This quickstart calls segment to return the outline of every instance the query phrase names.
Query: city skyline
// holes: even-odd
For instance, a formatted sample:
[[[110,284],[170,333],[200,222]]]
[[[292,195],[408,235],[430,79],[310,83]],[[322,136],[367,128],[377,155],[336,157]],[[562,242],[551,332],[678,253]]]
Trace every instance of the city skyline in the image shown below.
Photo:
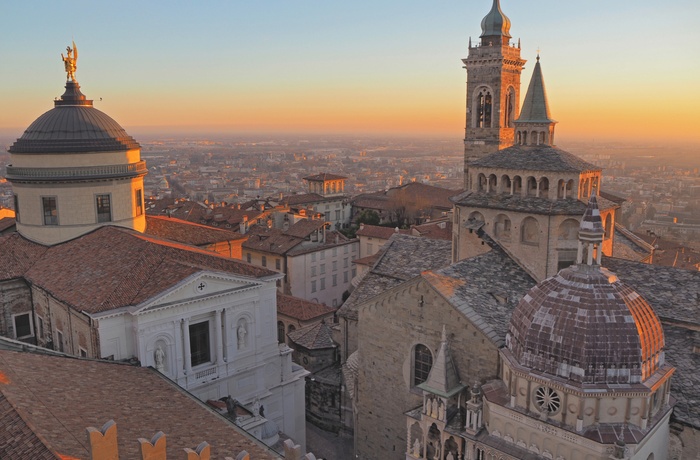
[[[469,37],[475,45],[482,30],[476,25],[491,7],[491,0],[441,1],[428,7],[417,2],[356,2],[352,4],[318,4],[314,2],[210,2],[203,4],[136,3],[41,2],[29,5],[13,3],[3,5],[4,17],[9,19],[0,34],[4,43],[14,43],[4,51],[7,69],[0,77],[4,110],[0,110],[0,132],[18,136],[40,114],[51,108],[50,100],[61,94],[65,75],[59,55],[74,39],[80,52],[76,77],[86,95],[127,129],[177,132],[286,133],[406,134],[463,137],[466,74],[459,59],[467,56]],[[560,142],[584,140],[627,140],[700,143],[699,92],[693,80],[700,70],[700,59],[692,48],[700,36],[692,21],[700,15],[700,3],[683,0],[664,6],[651,1],[607,3],[595,0],[584,5],[565,5],[549,0],[540,1],[536,6],[505,0],[500,5],[512,22],[513,43],[522,38],[522,55],[528,62],[523,73],[523,96],[539,49],[553,117],[558,120],[557,135]]]

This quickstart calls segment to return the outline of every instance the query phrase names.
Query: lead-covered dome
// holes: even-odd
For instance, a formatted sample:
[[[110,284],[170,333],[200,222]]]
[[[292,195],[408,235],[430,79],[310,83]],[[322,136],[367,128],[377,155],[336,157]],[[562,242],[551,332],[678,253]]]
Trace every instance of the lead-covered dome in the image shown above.
[[[579,230],[578,263],[539,283],[526,294],[515,309],[511,318],[507,343],[515,359],[523,366],[582,383],[639,383],[651,376],[664,364],[664,337],[661,323],[650,305],[634,290],[620,281],[616,275],[601,266],[601,245],[604,232],[595,195],[590,199]]]
[[[91,100],[87,100],[85,96],[81,93],[79,83],[69,80],[66,84],[66,92],[55,102],[55,107],[39,117],[28,127],[20,138],[10,147],[9,152],[15,154],[68,153],[100,152],[107,151],[122,151],[140,148],[139,144],[113,119],[104,113],[94,108]]]
[[[481,25],[482,31],[481,38],[498,36],[506,38],[512,38],[509,32],[511,25],[511,20],[501,11],[499,0],[494,0],[493,3],[492,8],[486,16],[482,20]]]

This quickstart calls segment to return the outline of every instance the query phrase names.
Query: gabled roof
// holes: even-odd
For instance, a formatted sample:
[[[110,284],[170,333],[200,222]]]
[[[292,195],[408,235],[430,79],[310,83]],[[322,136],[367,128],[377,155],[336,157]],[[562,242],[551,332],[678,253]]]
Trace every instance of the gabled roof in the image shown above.
[[[300,321],[309,321],[314,319],[326,317],[332,315],[337,309],[323,304],[321,304],[296,297],[281,294],[277,292],[277,311],[278,313]]]
[[[304,239],[286,234],[280,229],[272,229],[256,227],[252,227],[248,235],[248,239],[242,244],[242,248],[281,255],[285,254],[293,248],[302,243]]]
[[[222,242],[244,239],[248,238],[237,232],[215,228],[175,218],[159,216],[152,216],[146,215],[146,234],[186,244],[201,246]]]
[[[304,239],[308,237],[314,232],[320,229],[322,229],[325,224],[325,220],[319,220],[301,219],[295,223],[287,230],[284,233],[289,236],[300,238]]]
[[[118,431],[117,441],[121,458],[141,458],[138,438],[150,439],[156,432],[163,431],[167,437],[167,458],[182,458],[183,448],[194,448],[204,440],[211,445],[212,458],[234,457],[245,448],[254,459],[278,459],[278,455],[208,407],[154,369],[121,364],[115,362],[0,350],[0,424],[0,458],[9,459],[89,458],[86,427],[102,427],[110,418],[116,422]]]
[[[136,305],[149,299],[196,273],[204,271],[215,271],[248,278],[262,278],[277,275],[277,272],[247,264],[239,260],[224,257],[194,247],[152,237],[124,228],[112,226],[104,226],[78,238],[51,247],[47,247],[30,242],[17,233],[0,240],[0,267],[1,279],[23,278],[79,311],[96,313],[127,306]]]
[[[326,201],[336,201],[342,198],[337,196],[329,197],[325,197],[321,195],[314,193],[307,193],[303,194],[289,195],[283,198],[282,202],[290,206],[309,204]]]

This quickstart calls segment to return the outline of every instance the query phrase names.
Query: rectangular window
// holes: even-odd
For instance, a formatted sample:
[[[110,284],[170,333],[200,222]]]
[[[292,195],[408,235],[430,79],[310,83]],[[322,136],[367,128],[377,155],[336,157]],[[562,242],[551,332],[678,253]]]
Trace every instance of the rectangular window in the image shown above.
[[[333,274],[332,277],[332,286],[337,286],[337,274]]]
[[[344,283],[348,283],[348,271],[345,271],[344,274]]]
[[[316,276],[316,266],[312,266],[311,269],[311,275],[312,277]]]
[[[338,302],[337,299],[333,299],[332,301],[332,305],[333,307],[337,307],[338,306]]]
[[[56,330],[56,340],[55,349],[60,352],[64,352],[63,334],[60,330]]]
[[[19,208],[18,197],[17,195],[13,195],[13,199],[15,215],[15,220],[18,224],[20,221],[20,213]]]
[[[348,245],[345,245],[344,248],[344,254],[348,254]]]
[[[336,210],[335,213],[335,220],[338,221],[340,220],[340,210]]]
[[[281,259],[277,258],[276,260],[275,258],[275,264],[276,270],[281,270]]]
[[[325,274],[325,264],[321,264],[320,267],[320,274]]]
[[[251,253],[247,253],[246,255],[246,259],[247,263],[251,263],[252,258]]]
[[[315,252],[311,254],[311,262],[315,262],[316,260],[316,254]]]
[[[325,251],[321,251],[320,254],[320,260],[325,260]]]
[[[366,245],[367,255],[373,255],[373,244],[371,243],[367,243]]]
[[[356,274],[356,269],[354,266],[352,269],[352,278],[355,278]]]
[[[200,323],[194,324],[189,326],[190,340],[191,363],[192,367],[209,362],[211,359],[210,350],[210,340],[209,321],[205,321]]]
[[[312,293],[316,292],[316,281],[314,280],[312,281],[311,282],[311,291]]]
[[[343,268],[348,268],[348,258],[344,258],[343,264]]]
[[[111,198],[109,194],[100,194],[96,196],[97,218],[98,223],[108,222],[112,222],[111,207]]]
[[[321,278],[320,281],[320,290],[325,290],[325,278]]]
[[[335,260],[333,261],[332,262],[332,270],[335,271],[337,270],[337,261]]]
[[[58,225],[57,208],[57,201],[56,197],[42,197],[42,201],[44,221],[44,225]]]
[[[13,316],[14,322],[15,338],[19,339],[33,336],[33,330],[31,320],[31,313],[24,313]]]
[[[87,351],[81,348],[79,348],[80,356],[84,358],[87,358]]]
[[[136,216],[141,216],[143,213],[143,193],[141,189],[139,189],[135,191],[135,204]]]
[[[337,256],[337,248],[333,248],[332,251],[332,255],[333,257]]]
[[[262,265],[263,267],[267,267],[267,261],[266,256],[262,256]]]

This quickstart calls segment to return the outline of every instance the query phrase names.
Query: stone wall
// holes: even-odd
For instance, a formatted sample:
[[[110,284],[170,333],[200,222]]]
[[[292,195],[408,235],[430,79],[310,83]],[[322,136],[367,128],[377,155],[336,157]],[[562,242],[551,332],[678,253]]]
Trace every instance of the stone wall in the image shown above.
[[[451,306],[421,278],[416,278],[382,294],[361,306],[358,333],[360,360],[356,401],[357,422],[355,431],[356,457],[364,459],[404,459],[406,447],[406,421],[403,413],[422,404],[421,392],[414,387],[412,371],[414,346],[418,344],[428,346],[435,360],[440,343],[442,329],[445,324],[450,347],[461,381],[470,384],[477,380],[482,381],[497,377],[499,357],[497,347],[460,313]]]
[[[0,335],[13,339],[24,341],[28,343],[36,344],[37,327],[34,321],[33,314],[31,291],[28,285],[20,279],[6,281],[0,282]],[[24,314],[29,314],[30,325],[32,334],[31,336],[18,336],[15,327],[16,316]]]

